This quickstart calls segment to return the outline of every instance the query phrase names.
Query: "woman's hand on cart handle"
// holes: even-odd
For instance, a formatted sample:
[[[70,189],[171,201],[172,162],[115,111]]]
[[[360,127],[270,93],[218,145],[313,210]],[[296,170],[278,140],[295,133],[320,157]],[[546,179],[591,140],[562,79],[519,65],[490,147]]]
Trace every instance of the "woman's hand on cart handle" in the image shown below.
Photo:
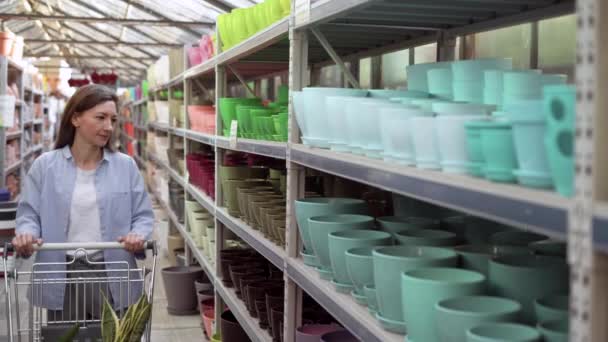
[[[19,256],[27,258],[31,256],[34,251],[34,244],[40,246],[43,244],[43,240],[39,238],[38,239],[34,238],[31,234],[26,233],[24,234],[18,234],[12,239],[12,244],[15,250]]]
[[[138,252],[144,249],[146,242],[141,235],[134,233],[130,233],[125,236],[118,237],[118,242],[121,242],[126,250],[133,253]]]

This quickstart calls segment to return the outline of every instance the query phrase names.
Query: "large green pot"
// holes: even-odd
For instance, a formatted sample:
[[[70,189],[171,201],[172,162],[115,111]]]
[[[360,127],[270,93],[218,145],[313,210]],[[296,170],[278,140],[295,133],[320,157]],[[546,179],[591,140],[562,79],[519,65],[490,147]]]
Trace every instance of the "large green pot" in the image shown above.
[[[506,342],[504,341],[513,342],[539,342],[541,337],[538,331],[531,327],[522,324],[510,323],[486,323],[467,330],[467,342]]]
[[[306,198],[295,201],[295,209],[297,225],[304,247],[304,252],[310,256],[309,263],[318,265],[315,259],[308,227],[308,217],[336,214],[368,214],[368,208],[366,202],[360,199],[342,198],[315,197],[313,198]]]
[[[378,308],[378,303],[377,298],[378,298],[375,285],[373,284],[367,284],[363,287],[367,303],[368,309],[370,313],[371,314],[375,316],[377,314]]]
[[[401,276],[401,287],[403,314],[410,342],[438,342],[439,338],[434,324],[430,323],[435,321],[435,306],[440,300],[457,297],[482,294],[485,290],[486,277],[477,272],[455,268],[435,267],[437,268],[424,268],[403,272]]]
[[[560,294],[567,293],[569,285],[569,275],[568,266],[564,259],[552,257],[540,256],[513,255],[505,256],[490,260],[489,273],[489,290],[496,295],[516,300],[522,304],[523,310],[522,321],[528,323],[535,323],[534,300],[554,294]]]
[[[467,330],[484,323],[497,322],[517,322],[521,310],[521,306],[518,302],[505,298],[486,296],[462,296],[441,300],[435,306],[435,314],[434,319],[438,340],[442,342],[466,342],[466,334]]]
[[[390,234],[386,232],[374,230],[348,230],[346,231],[334,232],[329,234],[328,241],[331,268],[334,276],[334,281],[338,286],[343,285],[353,286],[353,282],[349,276],[348,267],[345,253],[351,249],[357,247],[375,246],[392,245],[392,238]],[[362,289],[363,283],[359,288],[358,294],[362,295]]]
[[[329,234],[346,230],[367,229],[374,229],[374,218],[370,216],[353,214],[335,214],[337,215],[317,216],[308,218],[308,224],[313,250],[318,259],[322,271],[332,272],[329,250]]]
[[[569,322],[567,318],[560,320],[546,321],[538,324],[538,329],[542,336],[544,342],[568,342],[569,330]]]
[[[531,250],[525,247],[513,246],[474,245],[456,246],[455,251],[461,256],[461,263],[462,267],[479,272],[487,276],[488,274],[489,260],[496,257],[507,255],[531,255]]]
[[[563,295],[552,295],[547,297],[541,298],[534,301],[534,305],[537,322],[551,321],[558,320],[569,319],[569,296]]]
[[[346,268],[349,278],[352,283],[354,288],[353,290],[356,295],[365,295],[365,291],[364,289],[365,285],[373,285],[374,283],[373,261],[372,252],[378,246],[368,246],[366,247],[360,247],[348,249],[345,253]]]
[[[396,233],[395,236],[399,245],[420,246],[453,246],[457,244],[459,240],[456,234],[446,231],[441,230],[421,229],[406,229]]]
[[[385,329],[401,334],[405,333],[405,326],[403,316],[403,309],[401,299],[401,275],[403,272],[426,267],[447,267],[456,266],[458,261],[458,256],[454,251],[447,249],[435,247],[395,246],[388,247],[379,247],[372,252],[373,258],[374,284],[375,282],[379,310],[377,317]]]

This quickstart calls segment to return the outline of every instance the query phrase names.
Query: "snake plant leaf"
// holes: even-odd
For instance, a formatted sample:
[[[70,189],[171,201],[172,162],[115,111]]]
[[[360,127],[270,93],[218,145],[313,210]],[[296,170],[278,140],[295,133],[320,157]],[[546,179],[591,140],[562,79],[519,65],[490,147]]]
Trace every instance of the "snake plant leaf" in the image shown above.
[[[67,331],[65,335],[61,336],[58,341],[59,342],[72,342],[79,332],[80,326],[79,324],[75,324]]]
[[[102,342],[114,342],[116,338],[117,332],[120,328],[120,322],[113,309],[104,294],[104,301],[102,309],[101,325],[102,335]]]
[[[143,294],[137,302],[129,307],[125,315],[121,319],[120,329],[117,333],[117,338],[120,337],[119,341],[128,341],[135,324],[138,314],[147,303],[147,300]]]
[[[146,302],[139,312],[134,321],[128,342],[137,342],[141,341],[142,336],[144,333],[150,317],[151,313],[152,305],[148,303],[146,299]]]

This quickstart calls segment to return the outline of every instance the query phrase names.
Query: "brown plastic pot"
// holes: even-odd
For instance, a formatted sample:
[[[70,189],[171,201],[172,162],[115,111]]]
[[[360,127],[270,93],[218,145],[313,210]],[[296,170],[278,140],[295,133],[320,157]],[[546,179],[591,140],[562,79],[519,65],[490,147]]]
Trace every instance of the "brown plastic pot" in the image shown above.
[[[283,304],[279,306],[275,306],[271,308],[271,321],[273,340],[278,342],[281,341],[281,328],[283,324],[284,315]]]
[[[257,300],[256,298],[255,303],[255,311],[256,315],[251,317],[255,317],[259,319],[259,327],[266,330],[269,329],[268,318],[265,300]]]
[[[265,300],[266,294],[269,290],[277,288],[283,288],[284,286],[282,282],[278,282],[270,280],[265,281],[253,282],[247,285],[247,297],[248,309],[252,316],[255,312],[255,307],[254,305],[256,300]]]
[[[243,289],[239,281],[241,278],[247,275],[257,275],[261,276],[266,277],[265,273],[264,273],[263,269],[252,266],[247,266],[243,267],[235,267],[230,269],[230,278],[232,279],[233,287],[235,287],[235,292],[236,290],[237,295],[241,293]]]
[[[198,304],[194,282],[204,276],[204,271],[199,267],[168,267],[161,270],[164,286],[167,298],[167,309],[170,315],[189,315],[198,313]]]
[[[235,317],[231,311],[227,311],[221,314],[220,324],[222,336],[222,342],[244,342],[251,341],[250,339]]]
[[[254,274],[250,275],[247,275],[239,279],[240,295],[240,297],[243,301],[248,309],[249,309],[249,304],[248,285],[252,283],[263,281],[266,281],[267,279],[264,275]]]

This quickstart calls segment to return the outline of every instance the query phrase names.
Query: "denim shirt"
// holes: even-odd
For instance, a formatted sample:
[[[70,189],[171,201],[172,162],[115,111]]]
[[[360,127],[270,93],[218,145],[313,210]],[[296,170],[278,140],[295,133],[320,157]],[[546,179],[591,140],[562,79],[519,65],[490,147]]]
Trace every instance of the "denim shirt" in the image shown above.
[[[66,242],[72,196],[75,186],[77,167],[72,156],[70,148],[66,147],[45,153],[34,161],[25,179],[20,202],[17,209],[16,234],[30,233],[36,238],[42,238],[45,243]],[[143,180],[133,159],[124,154],[106,150],[95,174],[95,184],[99,209],[101,234],[103,242],[116,242],[119,236],[124,236],[130,232],[137,233],[147,239],[151,236],[154,218],[150,200],[144,186]],[[40,271],[36,279],[50,280],[54,278],[65,279],[65,251],[37,251],[33,271]],[[34,305],[54,310],[62,310],[64,301],[65,284],[49,284],[33,287],[31,299]],[[142,284],[132,282],[128,287],[125,283],[111,282],[110,289],[116,308],[120,298],[123,306],[136,302],[141,293]],[[106,269],[123,270],[136,268],[134,255],[122,249],[104,250]],[[107,272],[109,276],[127,276],[127,272]],[[139,275],[131,272],[130,279],[138,279]],[[61,272],[53,273],[42,273],[47,270]]]

